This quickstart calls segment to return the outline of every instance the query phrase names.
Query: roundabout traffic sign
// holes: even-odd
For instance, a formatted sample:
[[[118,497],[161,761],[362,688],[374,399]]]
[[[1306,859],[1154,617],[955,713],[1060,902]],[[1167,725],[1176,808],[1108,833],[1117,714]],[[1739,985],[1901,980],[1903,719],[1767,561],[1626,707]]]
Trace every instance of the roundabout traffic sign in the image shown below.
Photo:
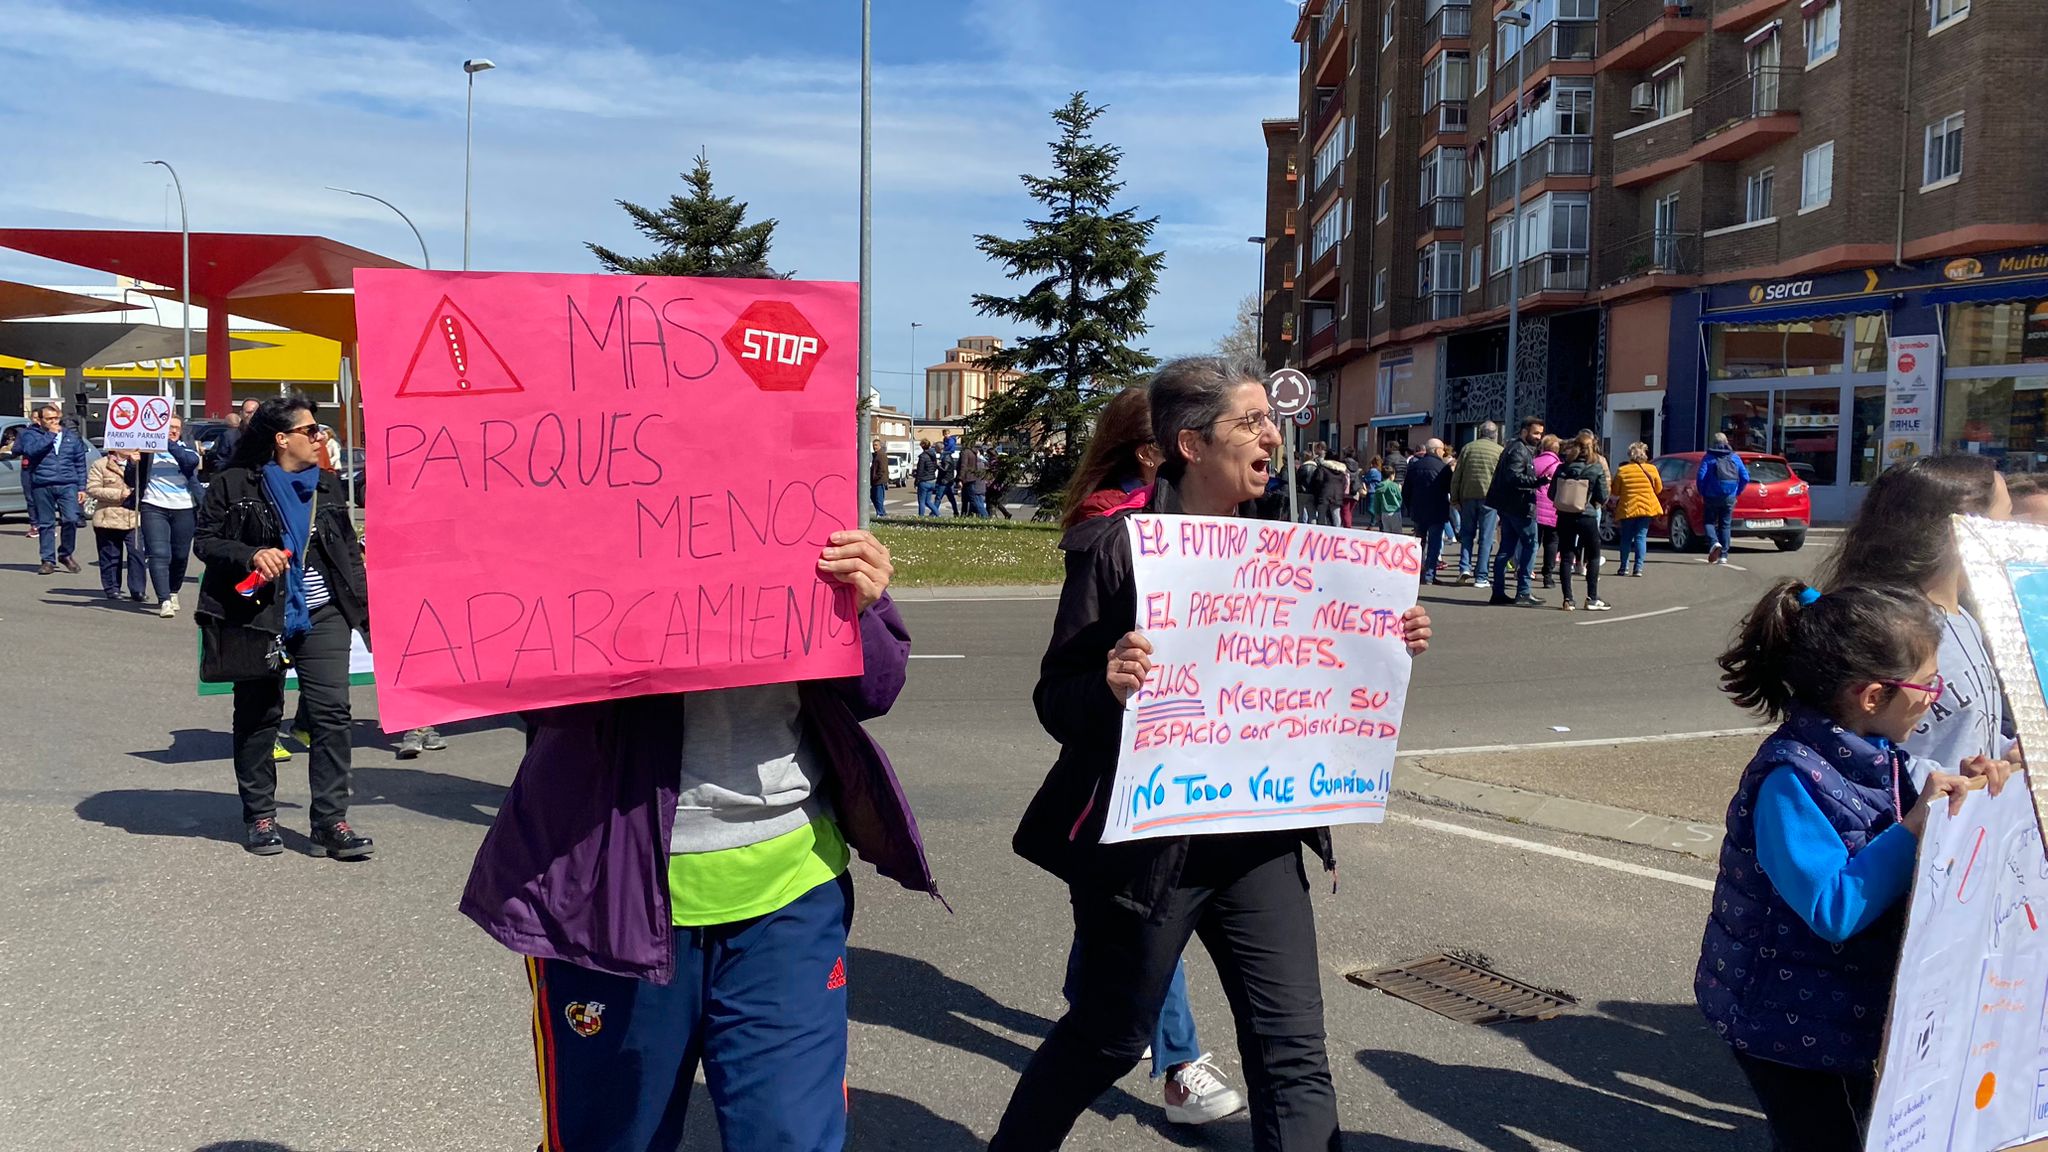
[[[1272,400],[1276,414],[1282,417],[1292,416],[1309,406],[1311,391],[1311,381],[1302,373],[1296,369],[1283,368],[1272,374],[1268,380],[1269,394]]]

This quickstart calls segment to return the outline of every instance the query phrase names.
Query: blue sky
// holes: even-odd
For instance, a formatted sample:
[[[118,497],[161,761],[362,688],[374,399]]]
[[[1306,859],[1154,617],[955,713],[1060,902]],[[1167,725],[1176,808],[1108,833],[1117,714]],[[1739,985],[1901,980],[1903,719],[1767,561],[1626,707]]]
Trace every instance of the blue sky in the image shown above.
[[[849,0],[0,0],[9,59],[0,84],[0,223],[22,227],[176,227],[164,175],[141,161],[170,158],[184,178],[194,230],[312,232],[413,261],[418,250],[405,226],[376,203],[325,191],[325,184],[362,188],[398,203],[424,231],[437,268],[460,264],[464,58],[491,57],[499,68],[477,78],[473,266],[544,271],[596,270],[582,242],[645,250],[612,200],[663,201],[699,146],[708,149],[719,188],[779,221],[773,262],[809,279],[857,277],[858,2]],[[875,381],[889,401],[907,407],[913,387],[910,322],[919,321],[917,364],[933,362],[954,337],[1004,329],[975,315],[969,296],[1006,285],[972,243],[977,232],[1017,235],[1032,207],[1015,176],[1046,168],[1047,113],[1076,87],[1111,106],[1097,134],[1127,149],[1125,202],[1162,217],[1155,243],[1168,257],[1145,344],[1160,355],[1208,350],[1256,279],[1256,254],[1243,238],[1262,230],[1264,158],[1258,120],[1292,113],[1296,59],[1292,0],[875,0]],[[0,251],[0,278],[58,282],[90,278],[61,266]]]

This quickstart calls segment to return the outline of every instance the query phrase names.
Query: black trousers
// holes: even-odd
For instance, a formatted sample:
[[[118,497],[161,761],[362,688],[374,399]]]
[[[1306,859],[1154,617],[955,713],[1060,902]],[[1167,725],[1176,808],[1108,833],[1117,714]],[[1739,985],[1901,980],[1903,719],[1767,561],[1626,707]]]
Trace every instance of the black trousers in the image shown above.
[[[124,559],[129,594],[140,600],[146,591],[147,569],[139,529],[120,530],[94,526],[93,530],[98,554],[98,567],[104,592],[110,596],[118,596],[122,590]]]
[[[1597,563],[1601,547],[1598,532],[1598,521],[1593,515],[1559,515],[1559,545],[1562,595],[1567,600],[1572,599],[1572,574],[1576,570],[1583,572],[1587,600],[1598,600],[1599,569]]]
[[[345,818],[350,795],[351,711],[348,676],[350,629],[339,609],[329,603],[313,612],[311,631],[288,643],[300,695],[300,714],[312,725],[309,764],[312,825],[319,828]],[[275,816],[276,763],[271,754],[283,714],[284,677],[282,671],[272,678],[234,683],[233,714],[236,777],[245,823]]]
[[[1555,573],[1560,539],[1558,525],[1539,525],[1538,534],[1539,538],[1538,547],[1540,555],[1540,571],[1543,578],[1547,581],[1552,579]]]
[[[1774,1152],[1861,1152],[1864,1146],[1863,1135],[1874,1103],[1875,1071],[1847,1074],[1802,1069],[1738,1053],[1734,1056],[1758,1097],[1772,1135]]]
[[[1059,1148],[1081,1113],[1137,1063],[1155,1031],[1168,984],[1190,937],[1198,934],[1216,965],[1233,1015],[1249,1099],[1254,1146],[1259,1152],[1333,1152],[1340,1146],[1336,1100],[1325,1048],[1320,973],[1312,908],[1297,834],[1281,832],[1193,837],[1180,885],[1169,894],[1162,922],[1152,922],[1091,891],[1073,892],[1076,964],[1071,1007],[1028,1063],[990,1146],[991,1152],[1043,1152]]]

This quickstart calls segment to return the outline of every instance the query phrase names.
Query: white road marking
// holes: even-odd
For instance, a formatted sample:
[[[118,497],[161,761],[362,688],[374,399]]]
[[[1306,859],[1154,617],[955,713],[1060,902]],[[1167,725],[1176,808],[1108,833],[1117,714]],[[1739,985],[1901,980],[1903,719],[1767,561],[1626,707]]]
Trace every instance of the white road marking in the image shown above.
[[[957,660],[966,658],[964,654],[922,654],[912,653],[909,658],[914,659],[939,660]]]
[[[1578,626],[1587,626],[1636,620],[1686,611],[1690,606],[1675,606],[1652,611],[1622,616],[1605,616],[1600,618],[1584,619],[1573,622]]]
[[[1514,752],[1545,749],[1664,743],[1703,739],[1757,736],[1775,730],[1770,727],[1753,727],[1640,736],[1486,745],[1408,751],[1404,749],[1396,754],[1401,758],[1463,754]]]
[[[1462,825],[1399,813],[1389,813],[1387,819],[1416,825],[1432,830],[1603,868],[1613,871],[1667,882],[1708,892],[1714,891],[1714,882],[1697,877],[1648,867],[1547,844],[1474,829]]]

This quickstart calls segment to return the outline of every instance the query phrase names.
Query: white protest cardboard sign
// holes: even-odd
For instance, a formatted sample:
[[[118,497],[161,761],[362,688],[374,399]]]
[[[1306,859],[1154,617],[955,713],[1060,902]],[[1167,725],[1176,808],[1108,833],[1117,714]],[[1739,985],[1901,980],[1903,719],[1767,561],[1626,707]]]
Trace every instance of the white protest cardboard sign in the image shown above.
[[[2048,862],[2026,778],[2017,774],[1998,797],[1975,791],[1952,819],[1945,803],[1934,806],[1923,836],[1866,1152],[1990,1152],[2048,1135]]]
[[[1153,646],[1154,671],[1127,703],[1118,767],[1102,841],[1378,822],[1384,817],[1411,668],[1400,617],[1417,600],[1421,542],[1413,538],[1326,527],[1229,518],[1139,515],[1128,518],[1139,625]]]
[[[169,422],[172,412],[170,399],[159,396],[143,398],[124,396],[113,399],[109,405],[104,432],[104,449],[111,450],[164,451],[167,447]]]

